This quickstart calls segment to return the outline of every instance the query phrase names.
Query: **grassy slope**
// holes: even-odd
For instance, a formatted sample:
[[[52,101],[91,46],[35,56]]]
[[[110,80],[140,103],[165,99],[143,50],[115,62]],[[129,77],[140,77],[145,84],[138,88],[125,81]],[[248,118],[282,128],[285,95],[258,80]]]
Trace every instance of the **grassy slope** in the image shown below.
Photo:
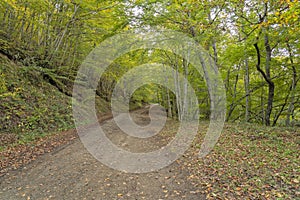
[[[0,120],[0,151],[5,146],[12,144],[20,144],[29,142],[55,131],[60,131],[68,129],[73,126],[71,100],[71,98],[58,91],[58,89],[43,79],[40,73],[29,69],[8,59],[5,55],[0,54]],[[102,100],[98,98],[96,102],[101,103],[101,112],[107,112],[108,104]]]

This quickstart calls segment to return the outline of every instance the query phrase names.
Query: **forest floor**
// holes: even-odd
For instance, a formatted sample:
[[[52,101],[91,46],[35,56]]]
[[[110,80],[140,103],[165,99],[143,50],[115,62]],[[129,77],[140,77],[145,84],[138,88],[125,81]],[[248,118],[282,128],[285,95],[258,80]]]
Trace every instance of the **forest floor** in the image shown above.
[[[213,152],[203,159],[197,157],[201,142],[208,126],[208,122],[201,122],[199,126],[199,134],[189,150],[179,159],[169,166],[157,171],[139,174],[125,173],[110,168],[97,161],[84,147],[76,135],[76,131],[72,130],[50,136],[30,144],[26,144],[8,148],[0,152],[1,175],[0,180],[0,199],[108,199],[192,199],[198,200],[205,199],[296,199],[300,196],[299,189],[299,159],[300,131],[296,128],[287,129],[279,128],[268,128],[246,124],[242,127],[235,124],[226,124],[221,137]],[[146,139],[137,139],[124,134],[117,126],[108,114],[100,119],[103,128],[108,138],[117,145],[135,152],[158,148],[166,145],[175,136],[178,126],[178,122],[168,119],[166,125],[159,135]],[[140,126],[149,123],[148,113],[144,108],[131,113],[134,119]]]

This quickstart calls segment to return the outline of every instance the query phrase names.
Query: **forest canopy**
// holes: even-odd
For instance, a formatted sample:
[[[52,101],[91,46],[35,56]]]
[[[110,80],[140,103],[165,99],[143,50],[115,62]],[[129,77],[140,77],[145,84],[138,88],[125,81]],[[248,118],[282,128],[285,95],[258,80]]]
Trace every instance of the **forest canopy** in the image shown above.
[[[300,3],[296,0],[260,0],[254,1],[246,0],[174,1],[159,0],[155,1],[134,0],[122,1],[76,0],[3,0],[0,3],[0,52],[11,59],[21,63],[25,66],[27,70],[38,71],[44,79],[48,81],[66,95],[72,96],[72,88],[78,68],[88,54],[104,40],[123,31],[136,29],[143,31],[151,30],[151,27],[159,27],[182,32],[188,35],[200,44],[211,56],[222,75],[227,97],[227,109],[226,120],[259,123],[267,125],[283,125],[287,126],[300,125],[300,88],[299,84],[300,18]],[[150,53],[141,50],[131,52],[114,61],[105,75],[101,77],[96,94],[109,102],[115,84],[125,72],[137,65],[147,62],[161,61],[186,77],[194,88],[198,99],[201,118],[209,118],[210,112],[210,98],[204,81],[190,64],[182,58],[164,51],[156,50]],[[138,90],[131,99],[137,103],[157,102],[165,106],[168,112],[169,116],[180,119],[183,103],[176,101],[175,94],[163,87],[151,84]],[[7,88],[0,82],[0,96],[9,95]],[[173,83],[179,85],[177,92],[184,94],[184,87],[180,88],[180,83]]]

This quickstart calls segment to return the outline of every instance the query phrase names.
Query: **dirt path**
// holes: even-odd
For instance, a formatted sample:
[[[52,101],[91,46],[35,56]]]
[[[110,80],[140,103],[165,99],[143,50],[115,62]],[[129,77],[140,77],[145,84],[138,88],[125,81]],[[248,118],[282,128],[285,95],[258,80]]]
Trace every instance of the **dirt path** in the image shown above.
[[[190,173],[183,163],[189,163],[189,156],[184,156],[171,165],[156,172],[140,174],[133,174],[120,172],[105,166],[88,153],[78,138],[72,143],[62,147],[51,153],[45,155],[16,171],[12,171],[0,178],[0,199],[71,199],[101,199],[105,200],[124,199],[147,199],[151,200],[166,199],[191,199],[200,200],[205,198],[193,183],[189,179]],[[135,152],[151,151],[167,144],[174,135],[176,131],[176,124],[168,119],[167,126],[163,129],[162,133],[148,139],[140,139],[129,136],[122,132],[116,125],[113,120],[108,120],[101,124],[109,139],[117,145],[125,149]],[[141,125],[145,125],[150,122],[146,110],[138,110],[133,112],[133,117],[136,122]]]

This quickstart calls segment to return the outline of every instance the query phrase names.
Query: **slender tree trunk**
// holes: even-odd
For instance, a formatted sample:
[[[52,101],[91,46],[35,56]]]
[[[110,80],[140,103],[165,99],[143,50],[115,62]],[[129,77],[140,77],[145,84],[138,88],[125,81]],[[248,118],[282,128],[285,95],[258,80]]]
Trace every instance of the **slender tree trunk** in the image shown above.
[[[267,104],[265,124],[268,126],[270,126],[270,121],[273,105],[274,95],[275,89],[275,85],[273,81],[271,80],[270,69],[271,54],[272,52],[271,47],[270,49],[269,38],[267,34],[265,36],[265,41],[266,59],[266,66],[265,64],[266,73],[268,81],[268,102]]]
[[[287,113],[286,120],[286,126],[290,126],[291,124],[291,115],[292,117],[292,123],[293,121],[294,113],[295,105],[294,107],[295,101],[295,94],[297,83],[297,73],[296,69],[294,65],[294,62],[291,48],[288,42],[287,43],[287,48],[289,53],[290,63],[291,61],[293,75],[291,89],[291,94],[290,101]]]
[[[170,89],[166,88],[167,92],[166,90],[167,94],[167,99],[168,111],[168,115],[171,119],[173,117],[172,114],[172,107],[170,97],[169,90]]]
[[[188,83],[188,69],[190,52],[188,52],[187,53],[187,58],[185,59],[183,59],[184,76],[185,79],[184,80],[184,85],[183,90],[184,88],[184,92],[182,111],[182,118],[185,117],[188,112]],[[187,50],[189,51],[189,49]]]
[[[179,69],[178,63],[176,63],[175,66],[174,80],[175,88],[176,98],[176,102],[178,113],[178,118],[180,122],[182,120],[181,116],[182,112],[181,103],[181,89],[180,84],[178,78],[179,78],[179,74],[178,69],[179,71],[178,67]]]
[[[264,86],[262,86],[261,91],[260,104],[261,102],[261,114],[262,124],[265,124],[265,100],[264,96],[265,94]]]
[[[246,54],[245,61],[245,73],[244,82],[246,98],[245,99],[245,121],[248,122],[249,122],[250,116],[250,110],[251,112],[250,103],[251,100],[249,87],[250,83],[249,68],[248,58]]]
[[[213,57],[216,64],[218,61],[218,53],[217,52],[216,41],[214,37],[212,39],[212,43],[211,43],[213,50],[214,56]],[[211,10],[208,15],[209,24],[210,23],[212,23],[211,14]]]
[[[172,118],[172,108],[170,96],[169,90],[166,86],[166,93],[167,97],[166,102],[167,100],[166,104],[167,102],[167,111],[168,117]],[[169,80],[167,75],[166,74],[165,80],[168,85]],[[165,71],[165,68],[164,69]]]
[[[238,65],[238,71],[236,77],[235,75],[235,80],[234,85],[232,99],[233,99],[230,105],[230,106],[226,120],[226,121],[230,121],[229,120],[236,106],[236,101],[235,103],[236,99],[237,91],[237,86],[239,78],[240,65]]]

